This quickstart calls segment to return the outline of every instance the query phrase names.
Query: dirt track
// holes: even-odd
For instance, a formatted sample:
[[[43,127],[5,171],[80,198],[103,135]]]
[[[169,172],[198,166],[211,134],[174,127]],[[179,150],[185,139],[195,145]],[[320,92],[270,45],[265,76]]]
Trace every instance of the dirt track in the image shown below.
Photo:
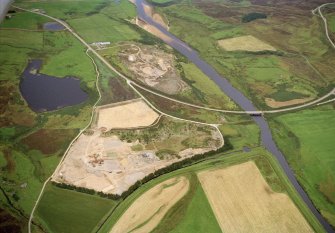
[[[245,163],[233,166],[223,169],[208,171],[203,171],[198,174],[199,179],[206,194],[220,226],[223,232],[246,233],[296,232],[304,233],[313,231],[307,222],[287,194],[273,192],[261,174],[254,162],[249,161]]]
[[[124,233],[128,232],[137,233],[144,233],[152,231],[159,223],[170,208],[186,194],[189,188],[189,181],[184,177],[179,177],[170,179],[155,186],[148,191],[141,195],[126,211],[114,226],[111,231],[111,233]]]

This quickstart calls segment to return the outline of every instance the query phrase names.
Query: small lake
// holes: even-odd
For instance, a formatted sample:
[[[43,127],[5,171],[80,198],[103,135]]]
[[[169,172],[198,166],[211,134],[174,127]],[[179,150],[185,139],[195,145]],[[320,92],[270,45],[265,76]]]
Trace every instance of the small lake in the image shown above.
[[[61,24],[57,22],[48,22],[43,24],[43,29],[49,31],[60,31],[65,29],[65,27]]]
[[[81,103],[88,99],[88,94],[80,88],[80,80],[74,77],[68,77],[60,78],[47,75],[39,73],[39,70],[42,65],[42,60],[30,60],[27,66],[21,76],[20,86],[20,90],[22,95],[28,104],[31,109],[37,112],[56,110],[64,107],[76,105]]]

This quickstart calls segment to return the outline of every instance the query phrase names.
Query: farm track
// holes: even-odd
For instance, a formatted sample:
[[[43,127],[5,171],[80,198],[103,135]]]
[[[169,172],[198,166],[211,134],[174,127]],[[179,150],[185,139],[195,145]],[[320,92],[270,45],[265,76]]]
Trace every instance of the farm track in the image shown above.
[[[159,96],[166,99],[186,105],[201,109],[212,111],[227,113],[244,114],[273,113],[286,112],[303,108],[311,106],[318,103],[323,100],[330,96],[335,94],[335,88],[327,94],[315,100],[308,103],[293,107],[286,108],[277,110],[253,111],[235,111],[211,108],[201,106],[181,101],[162,95],[151,90],[145,88],[132,81],[118,71],[109,63],[81,37],[67,24],[63,21],[43,13],[33,11],[25,9],[15,6],[12,7],[25,11],[40,15],[51,19],[61,24],[83,44],[87,47],[86,53],[90,58],[95,67],[96,73],[97,73],[96,80],[96,87],[99,94],[99,98],[98,99],[93,106],[90,120],[87,126],[79,132],[79,134],[72,140],[55,170],[53,174],[45,181],[43,185],[40,193],[36,201],[31,213],[28,223],[28,232],[31,233],[31,226],[34,213],[40,200],[42,196],[46,186],[49,181],[64,160],[71,146],[79,137],[91,124],[93,120],[96,107],[101,98],[101,94],[98,83],[100,74],[98,70],[97,66],[94,60],[87,52],[91,52],[100,60],[111,70],[117,74],[122,78],[125,79],[128,85],[151,107],[156,111],[163,115],[170,117],[177,120],[210,126],[216,128],[221,136],[222,145],[224,145],[224,140],[223,136],[218,127],[218,124],[209,124],[207,123],[194,121],[177,117],[167,114],[163,112],[158,109],[145,97],[132,85],[134,85],[151,93]],[[312,11],[314,15],[316,10],[318,10],[320,15],[323,20],[325,24],[326,34],[331,44],[335,49],[335,45],[330,38],[328,33],[327,22],[326,18],[322,15],[321,8],[327,5],[333,3],[328,3],[320,6]],[[335,99],[332,99],[327,102],[335,101]]]

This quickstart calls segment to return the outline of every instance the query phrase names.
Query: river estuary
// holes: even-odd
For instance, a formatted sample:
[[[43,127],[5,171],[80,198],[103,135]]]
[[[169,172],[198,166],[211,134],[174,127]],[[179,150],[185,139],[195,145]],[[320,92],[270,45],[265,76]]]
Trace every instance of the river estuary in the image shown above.
[[[164,42],[172,47],[188,58],[192,62],[219,86],[223,92],[233,100],[245,111],[257,111],[257,110],[253,103],[248,99],[238,90],[231,85],[228,80],[220,75],[207,63],[200,58],[197,52],[190,47],[153,20],[150,15],[147,15],[144,9],[144,5],[149,5],[145,0],[136,0],[137,11],[138,17],[147,23],[155,27],[162,32],[165,36],[161,38]],[[327,232],[334,233],[334,230],[317,210],[306,193],[300,185],[295,177],[284,156],[278,148],[272,137],[271,131],[267,122],[263,116],[255,116],[253,119],[260,129],[261,133],[261,141],[263,146],[271,153],[275,156],[292,184],[311,211],[323,226]]]

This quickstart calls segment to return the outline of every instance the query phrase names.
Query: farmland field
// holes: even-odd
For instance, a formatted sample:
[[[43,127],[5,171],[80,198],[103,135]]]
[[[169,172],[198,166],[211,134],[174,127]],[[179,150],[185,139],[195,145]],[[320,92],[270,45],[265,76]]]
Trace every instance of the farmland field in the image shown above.
[[[111,233],[134,232],[150,232],[158,225],[160,221],[169,210],[173,206],[187,193],[189,186],[189,181],[184,177],[176,177],[176,178],[168,180],[157,185],[145,193],[131,205],[118,221],[112,228]],[[150,205],[147,204],[150,202]]]
[[[223,169],[201,171],[198,175],[200,181],[223,232],[286,232],[290,231],[295,232],[314,232],[308,224],[299,211],[286,194],[281,194],[273,192],[261,175],[255,163],[251,162],[244,163]]]
[[[222,40],[219,40],[218,43],[221,47],[228,51],[234,51],[238,50],[243,51],[249,51],[253,52],[264,51],[275,51],[275,48],[252,36],[248,35],[249,36],[245,36],[230,38]]]
[[[183,176],[188,177],[190,184],[189,190],[185,196],[174,206],[167,212],[165,216],[152,232],[191,232],[195,230],[198,232],[221,232],[219,225],[214,217],[214,213],[198,180],[196,174],[204,173],[220,169],[231,169],[233,165],[240,166],[239,164],[250,161],[254,161],[264,178],[263,179],[258,171],[258,176],[264,186],[264,179],[269,186],[265,195],[273,196],[278,202],[281,198],[284,203],[288,203],[289,208],[293,208],[292,217],[294,212],[298,221],[300,221],[302,229],[309,231],[311,229],[304,218],[304,216],[316,232],[322,232],[320,227],[301,200],[295,193],[283,175],[281,170],[273,159],[262,148],[257,148],[248,153],[239,153],[223,156],[219,154],[215,156],[211,159],[183,169],[164,175],[145,184],[144,184],[116,208],[113,214],[102,227],[99,232],[105,232],[110,230],[133,203],[140,199],[145,192],[156,185],[164,181],[173,177]],[[258,229],[266,231],[268,224],[260,224]],[[277,209],[279,214],[285,220],[284,213]],[[241,173],[249,171],[241,168]],[[268,204],[273,208],[277,205],[273,204]],[[259,191],[264,193],[264,189],[261,188]],[[256,192],[252,185],[250,189]],[[252,228],[257,226],[252,224]],[[297,227],[294,224],[290,226]],[[271,189],[276,191],[270,191]]]
[[[335,160],[333,153],[335,150],[334,138],[335,128],[335,113],[333,105],[327,105],[309,110],[305,110],[301,112],[282,115],[274,118],[272,122],[273,131],[276,131],[275,138],[280,147],[287,156],[288,161],[299,180],[310,196],[312,200],[323,215],[328,219],[331,224],[335,225],[335,173],[334,166]]]

